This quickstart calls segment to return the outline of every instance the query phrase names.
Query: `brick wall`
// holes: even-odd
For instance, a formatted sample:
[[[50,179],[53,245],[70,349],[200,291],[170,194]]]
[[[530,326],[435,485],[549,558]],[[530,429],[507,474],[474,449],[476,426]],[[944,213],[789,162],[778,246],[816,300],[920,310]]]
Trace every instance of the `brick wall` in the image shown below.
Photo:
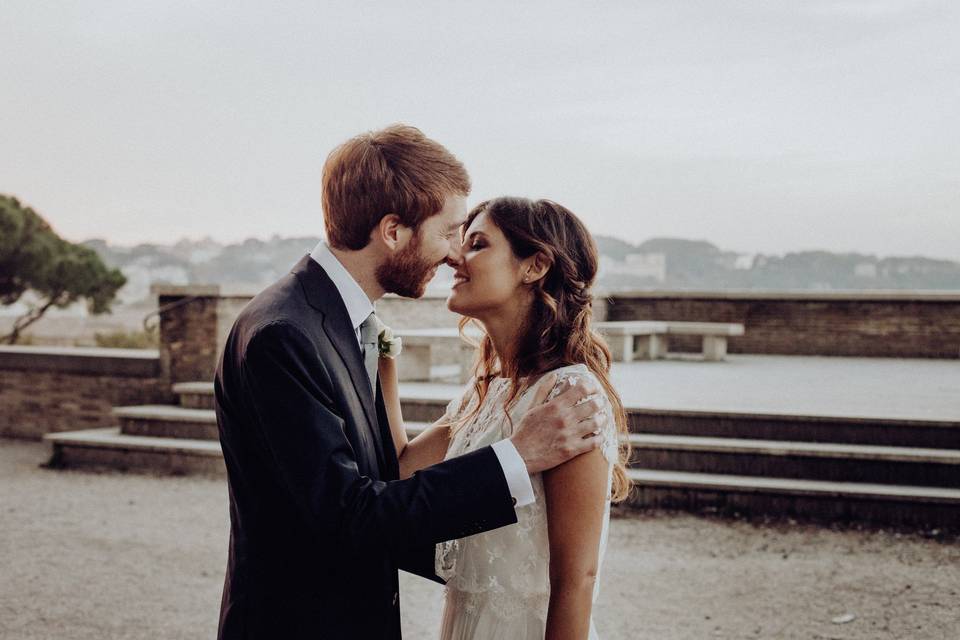
[[[196,285],[178,286],[158,285],[152,290],[158,297],[160,312],[160,356],[162,365],[173,383],[189,381],[209,381],[213,379],[217,362],[227,336],[237,316],[252,296],[248,294],[226,293],[218,285]],[[387,325],[396,328],[419,328],[456,327],[460,317],[446,309],[446,296],[428,296],[415,300],[389,295],[377,302],[378,314]],[[456,352],[446,353],[443,347],[435,354],[437,362],[455,362]]]
[[[425,296],[419,299],[410,299],[389,294],[376,303],[378,315],[389,327],[410,329],[457,327],[461,316],[448,310],[446,304],[447,295]],[[458,363],[459,355],[457,348],[444,345],[436,347],[433,358],[435,363]],[[594,302],[594,321],[606,320],[607,310],[607,300],[599,295]]]
[[[448,310],[446,304],[446,296],[431,295],[416,299],[403,298],[389,293],[376,303],[377,313],[383,322],[389,326],[399,329],[435,328],[456,327],[461,316]]]
[[[163,369],[169,376],[171,383],[212,380],[216,360],[217,338],[217,314],[219,291],[217,287],[209,287],[209,291],[202,287],[166,287],[157,289],[160,314],[160,358]]]
[[[610,320],[659,320],[736,322],[745,324],[746,336],[729,339],[729,351],[735,353],[883,357],[960,358],[960,295],[932,293],[700,293],[643,292],[610,296],[608,316]],[[671,348],[679,351],[699,349],[697,338],[679,339],[671,337]]]
[[[168,381],[162,376],[158,353],[154,351],[76,348],[3,347],[0,351],[0,436],[39,439],[46,433],[91,428],[114,426],[116,422],[111,415],[112,406],[174,402]]]
[[[253,295],[224,295],[218,298],[217,309],[216,346],[214,352],[214,370],[231,329],[238,315],[250,300]],[[209,379],[212,380],[212,373]]]
[[[152,290],[157,297],[160,320],[160,356],[163,369],[172,382],[212,381],[217,363],[228,334],[237,316],[253,296],[249,293],[230,292],[218,285],[189,285],[183,286],[155,285]]]

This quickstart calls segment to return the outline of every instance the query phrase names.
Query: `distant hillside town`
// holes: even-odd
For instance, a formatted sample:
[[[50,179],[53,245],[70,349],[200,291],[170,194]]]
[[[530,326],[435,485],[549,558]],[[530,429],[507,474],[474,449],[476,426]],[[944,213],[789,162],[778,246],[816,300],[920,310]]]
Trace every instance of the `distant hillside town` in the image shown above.
[[[783,255],[747,254],[723,250],[708,242],[671,238],[654,238],[636,245],[603,235],[595,237],[601,254],[598,291],[609,292],[650,289],[703,290],[740,289],[788,290],[867,290],[890,289],[929,290],[960,290],[960,262],[917,257],[879,257],[865,254],[806,251]],[[173,245],[144,244],[128,247],[113,245],[98,239],[83,243],[97,251],[108,265],[120,268],[129,281],[119,294],[120,304],[148,303],[150,284],[162,282],[170,284],[219,283],[254,292],[275,280],[315,246],[319,238],[310,236],[286,238],[275,236],[267,240],[251,239],[235,244],[222,244],[210,239],[180,241]],[[453,271],[444,268],[431,285],[431,290],[440,293],[449,289]]]

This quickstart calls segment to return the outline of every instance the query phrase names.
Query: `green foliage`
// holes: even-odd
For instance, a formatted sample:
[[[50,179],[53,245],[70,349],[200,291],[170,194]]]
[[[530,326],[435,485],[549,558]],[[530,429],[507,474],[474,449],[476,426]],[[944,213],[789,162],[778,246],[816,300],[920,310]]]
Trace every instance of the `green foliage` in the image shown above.
[[[132,331],[130,332],[120,331],[105,333],[96,333],[94,338],[97,347],[112,348],[135,349],[156,349],[159,345],[159,340],[158,331],[154,330],[152,331]]]
[[[90,312],[96,314],[108,312],[117,292],[127,280],[119,270],[108,268],[95,251],[87,247],[69,242],[59,237],[45,220],[30,208],[24,206],[15,198],[0,195],[0,304],[7,305],[15,303],[29,290],[40,300],[15,322],[13,331],[2,339],[13,344],[23,329],[39,319],[51,307],[64,308],[81,299],[85,300]]]

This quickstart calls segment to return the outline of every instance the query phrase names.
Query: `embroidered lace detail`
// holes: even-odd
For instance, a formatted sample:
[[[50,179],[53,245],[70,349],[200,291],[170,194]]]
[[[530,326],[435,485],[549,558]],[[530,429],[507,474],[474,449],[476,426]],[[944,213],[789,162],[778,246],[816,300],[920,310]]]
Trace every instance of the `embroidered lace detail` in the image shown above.
[[[535,502],[516,509],[517,524],[436,545],[435,571],[446,581],[447,607],[455,607],[458,614],[480,613],[504,620],[524,614],[545,621],[549,602],[549,545],[545,496],[541,474],[534,474],[531,479]],[[539,387],[535,384],[523,393],[511,409],[509,419],[503,405],[509,394],[509,379],[495,379],[491,383],[487,396],[477,415],[453,434],[446,455],[448,459],[492,444],[512,434],[513,425],[519,425]],[[617,456],[617,436],[610,406],[603,395],[605,420],[601,421],[602,453],[609,463],[608,494],[612,484],[612,468]],[[553,398],[581,377],[594,378],[584,364],[556,369],[559,376],[547,398]],[[473,398],[465,402],[459,398],[448,405],[448,418],[454,419],[472,409]],[[609,514],[609,500],[606,506],[600,544],[600,561],[605,551]],[[466,404],[462,412],[452,409]],[[472,393],[472,386],[464,394]]]
[[[471,616],[475,616],[488,609],[496,612],[499,619],[504,620],[513,620],[527,615],[532,612],[545,623],[547,611],[549,606],[549,594],[539,595],[525,598],[521,598],[502,590],[498,591],[492,590],[475,593],[460,591],[446,586],[445,591],[446,606],[453,607],[458,611]]]
[[[616,463],[619,453],[618,445],[619,441],[615,423],[612,419],[612,406],[604,394],[595,394],[583,399],[584,403],[593,398],[602,397],[604,402],[600,414],[605,419],[601,421],[600,433],[601,443],[600,450],[606,460],[612,464]],[[565,372],[560,374],[554,387],[548,395],[548,400],[554,398],[562,392],[567,385],[573,385],[582,378],[588,378],[596,381],[594,376],[589,373],[585,375],[574,372]]]

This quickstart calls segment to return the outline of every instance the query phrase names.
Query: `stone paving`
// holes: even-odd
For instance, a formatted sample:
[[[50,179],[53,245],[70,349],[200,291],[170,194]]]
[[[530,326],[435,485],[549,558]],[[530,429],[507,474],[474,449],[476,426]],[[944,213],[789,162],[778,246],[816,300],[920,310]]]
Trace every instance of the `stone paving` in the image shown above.
[[[706,362],[687,358],[613,364],[612,379],[627,407],[712,411],[883,418],[901,418],[960,421],[960,360],[731,355],[723,362]],[[404,383],[402,392],[405,397],[451,398],[463,388],[456,384]]]
[[[657,513],[617,517],[613,522],[595,620],[604,640],[743,638],[880,640],[888,639],[943,640],[960,638],[960,542],[935,532],[845,531],[787,522],[767,524]],[[38,466],[48,455],[45,444],[0,439],[0,636],[3,640],[78,639],[178,639],[214,637],[225,561],[228,525],[225,482],[198,478],[53,471]],[[404,638],[423,640],[435,637],[442,589],[426,580],[402,574]]]

